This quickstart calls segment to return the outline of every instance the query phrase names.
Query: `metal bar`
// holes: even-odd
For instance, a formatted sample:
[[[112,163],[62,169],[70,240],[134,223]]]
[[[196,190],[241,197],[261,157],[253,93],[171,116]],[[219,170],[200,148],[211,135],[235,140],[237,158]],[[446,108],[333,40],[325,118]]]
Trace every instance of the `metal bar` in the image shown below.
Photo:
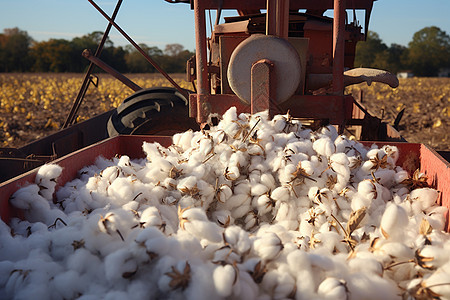
[[[206,35],[206,30],[205,11],[202,5],[200,0],[194,0],[195,25],[196,39],[196,61],[197,83],[197,122],[201,124],[205,123],[209,114],[209,107],[207,103],[207,97],[209,94],[208,77],[207,58]]]
[[[82,54],[83,56],[84,57],[93,63],[119,80],[135,92],[141,90],[142,88],[129,79],[119,72],[107,64],[97,57],[92,55],[90,51],[87,49],[85,49]]]
[[[120,26],[116,23],[92,0],[88,0],[94,7],[98,11],[118,30],[122,35],[124,37],[143,55],[145,59],[155,67],[175,88],[187,99],[189,98],[189,93],[185,90],[180,87],[158,64],[126,33]]]
[[[90,64],[84,78],[82,85],[69,113],[68,117],[67,117],[65,122],[61,128],[64,129],[73,124],[73,122],[81,104],[89,85],[89,78],[95,64],[91,63]],[[94,56],[98,57],[103,49],[105,43],[111,29],[112,25],[109,23],[104,33],[101,41],[96,50]],[[123,0],[119,0],[112,15],[111,19],[114,20],[116,17],[120,7]]]
[[[267,110],[269,111],[269,116],[272,117],[273,115],[271,109],[271,97],[273,101],[273,91],[275,87],[271,85],[271,78],[273,66],[272,62],[266,59],[261,59],[253,64],[251,68],[251,114],[255,114]]]
[[[343,95],[344,85],[344,78],[343,74],[344,68],[345,34],[345,0],[334,0],[334,8],[333,31],[333,93],[337,95]]]
[[[277,5],[276,0],[267,0],[267,5],[266,24],[266,35],[276,35],[276,28],[277,30],[276,24],[277,18],[276,20]]]
[[[289,23],[289,0],[279,0],[277,1],[276,26],[276,35],[282,38],[287,39],[288,39]]]

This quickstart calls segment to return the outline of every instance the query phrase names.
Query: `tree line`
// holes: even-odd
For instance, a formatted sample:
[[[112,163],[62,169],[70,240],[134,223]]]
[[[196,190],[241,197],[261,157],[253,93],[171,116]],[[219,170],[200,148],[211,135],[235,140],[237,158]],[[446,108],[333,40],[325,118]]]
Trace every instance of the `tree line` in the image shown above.
[[[450,37],[446,32],[435,26],[423,28],[414,34],[407,47],[397,44],[392,44],[388,47],[381,39],[377,33],[369,31],[366,42],[359,42],[356,48],[355,67],[369,67],[387,70],[395,74],[402,71],[407,71],[412,73],[416,76],[425,77],[432,77],[437,76],[440,71],[447,70],[447,75],[450,71]]]
[[[103,33],[96,31],[81,37],[76,37],[70,41],[63,39],[51,39],[47,41],[37,42],[30,37],[27,32],[16,28],[5,29],[0,36],[0,72],[84,72],[89,63],[81,54],[84,49],[89,49],[94,52],[102,38]],[[435,76],[442,70],[450,69],[450,37],[446,32],[435,26],[431,26],[422,29],[414,34],[407,47],[397,44],[385,45],[377,33],[369,31],[366,42],[359,42],[356,49],[355,67],[368,67],[382,69],[395,73],[402,71],[409,71],[418,76],[430,77]],[[115,47],[108,38],[100,57],[103,61],[122,73],[151,73],[156,72],[155,68],[136,50],[131,45]],[[185,49],[179,44],[168,44],[163,51],[157,47],[150,47],[144,44],[139,45],[151,57],[168,73],[185,73],[186,61],[195,54]]]
[[[0,72],[84,72],[89,64],[88,60],[81,55],[84,49],[90,49],[94,54],[104,34],[98,31],[80,37],[76,37],[71,40],[59,39],[51,39],[47,41],[36,42],[26,32],[17,28],[5,29],[0,35]],[[149,73],[158,72],[132,45],[115,47],[110,39],[107,39],[100,56],[103,61],[121,73]],[[184,73],[186,68],[186,61],[195,54],[179,44],[167,44],[164,50],[144,44],[138,45],[168,73]]]

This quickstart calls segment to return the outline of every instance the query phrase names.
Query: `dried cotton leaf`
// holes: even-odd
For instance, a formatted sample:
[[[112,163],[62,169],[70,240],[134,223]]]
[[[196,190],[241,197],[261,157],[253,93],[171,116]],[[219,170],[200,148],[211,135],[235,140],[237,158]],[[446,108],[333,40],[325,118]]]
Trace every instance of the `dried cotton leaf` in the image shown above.
[[[365,216],[366,212],[366,207],[363,207],[355,211],[353,211],[350,215],[349,220],[347,224],[347,232],[348,236],[350,236],[354,230],[358,228],[359,225]]]

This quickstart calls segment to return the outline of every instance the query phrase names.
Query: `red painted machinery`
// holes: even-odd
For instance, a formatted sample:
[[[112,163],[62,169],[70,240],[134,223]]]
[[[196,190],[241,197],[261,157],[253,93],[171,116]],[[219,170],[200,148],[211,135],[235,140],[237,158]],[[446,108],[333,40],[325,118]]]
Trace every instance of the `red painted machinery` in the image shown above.
[[[374,0],[165,0],[172,3],[188,3],[195,14],[196,56],[187,62],[187,79],[193,83],[195,93],[182,89],[124,32],[114,20],[122,1],[118,1],[115,11],[110,18],[93,0],[87,0],[109,21],[103,40],[95,54],[86,51],[82,54],[92,62],[78,96],[63,128],[60,132],[19,149],[1,149],[0,181],[8,180],[0,184],[0,206],[2,218],[6,220],[14,213],[8,205],[9,196],[23,183],[34,179],[35,167],[51,159],[55,159],[65,167],[60,185],[74,177],[77,169],[94,161],[96,154],[111,157],[115,154],[127,154],[133,157],[141,157],[139,142],[156,140],[170,145],[170,138],[157,137],[153,134],[168,135],[191,128],[195,129],[206,125],[211,114],[223,114],[228,108],[235,106],[239,112],[254,113],[268,109],[270,115],[288,112],[313,127],[334,124],[340,133],[349,131],[362,141],[404,142],[398,133],[393,127],[370,115],[353,96],[344,94],[345,86],[362,82],[383,82],[395,88],[398,84],[396,76],[381,70],[359,68],[353,69],[356,42],[365,40]],[[143,89],[100,60],[99,54],[109,32],[113,26],[134,46],[173,84],[174,88]],[[136,92],[128,98],[116,109],[79,124],[73,124],[78,110],[89,83],[89,76],[94,64],[113,75]],[[431,184],[441,191],[441,204],[449,207],[450,195],[450,165],[438,153],[421,144],[398,143],[403,158],[399,163],[412,172],[418,167],[427,174]],[[206,15],[207,10],[216,10],[217,20],[209,38],[207,34]],[[218,24],[222,10],[237,10],[237,16],[225,18],[225,23]],[[364,12],[364,29],[357,23],[356,10]],[[112,136],[124,134],[144,134],[153,136],[122,136],[106,139]],[[333,10],[333,18],[323,15],[329,9]],[[353,21],[347,21],[353,13]]]

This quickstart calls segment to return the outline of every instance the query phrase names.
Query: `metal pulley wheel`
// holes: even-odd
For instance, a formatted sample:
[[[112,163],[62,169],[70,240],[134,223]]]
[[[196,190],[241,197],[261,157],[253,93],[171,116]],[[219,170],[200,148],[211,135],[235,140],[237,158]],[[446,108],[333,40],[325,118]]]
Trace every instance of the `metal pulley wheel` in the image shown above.
[[[262,59],[269,59],[274,65],[274,77],[273,82],[276,88],[275,93],[276,103],[282,103],[291,97],[297,89],[301,80],[301,62],[298,54],[296,50],[287,40],[274,36],[258,34],[254,34],[239,44],[232,53],[228,67],[227,73],[229,84],[234,93],[244,102],[248,104],[251,102],[251,68],[254,63]]]

